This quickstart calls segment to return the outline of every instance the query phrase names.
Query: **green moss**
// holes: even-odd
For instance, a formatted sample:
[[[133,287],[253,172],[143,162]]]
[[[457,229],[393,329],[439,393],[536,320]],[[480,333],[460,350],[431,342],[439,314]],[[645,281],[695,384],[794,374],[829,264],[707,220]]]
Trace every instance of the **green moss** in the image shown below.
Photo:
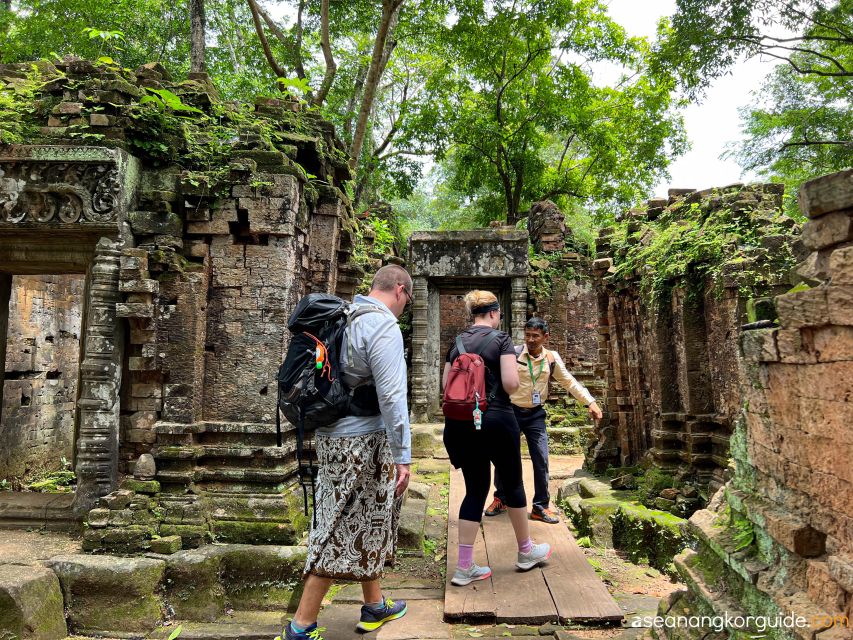
[[[626,551],[632,562],[646,562],[654,568],[673,576],[673,558],[685,547],[687,540],[685,531],[686,521],[666,512],[653,510],[640,505],[622,504],[612,517],[614,547]]]
[[[651,506],[661,490],[676,486],[672,476],[661,470],[656,467],[650,467],[642,476],[638,483],[637,495],[641,503]]]
[[[768,236],[790,235],[795,222],[777,210],[768,210],[768,204],[758,202],[755,192],[746,189],[721,192],[714,191],[704,198],[691,196],[669,208],[656,221],[628,218],[618,224],[612,236],[611,246],[615,270],[611,280],[618,283],[638,279],[643,293],[655,300],[666,299],[674,285],[686,285],[690,296],[702,295],[706,281],[711,281],[720,293],[723,288],[723,272],[734,278],[742,293],[749,297],[765,295],[769,284],[781,278],[794,265],[795,260],[787,244],[772,250],[761,241]]]

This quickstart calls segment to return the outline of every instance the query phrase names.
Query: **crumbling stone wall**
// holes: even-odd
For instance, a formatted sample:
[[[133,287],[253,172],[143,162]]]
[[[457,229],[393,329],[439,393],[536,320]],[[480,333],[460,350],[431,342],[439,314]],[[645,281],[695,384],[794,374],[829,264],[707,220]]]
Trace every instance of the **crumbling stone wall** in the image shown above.
[[[727,479],[730,433],[739,410],[737,338],[741,325],[747,322],[749,299],[788,288],[786,263],[797,226],[781,214],[782,186],[773,184],[748,186],[738,185],[702,191],[671,190],[668,200],[650,200],[645,207],[631,210],[619,228],[602,229],[598,242],[598,258],[592,265],[598,279],[599,341],[599,376],[607,380],[605,419],[597,426],[597,440],[588,452],[587,464],[594,469],[633,465],[645,459],[682,482],[691,481],[710,494]],[[701,241],[718,242],[713,251],[698,254],[694,265],[685,256],[681,274],[665,281],[655,272],[673,266],[629,262],[629,255],[639,255],[673,230],[670,225],[696,229],[697,235],[684,240],[685,251],[698,251]],[[714,239],[711,225],[715,217],[752,230],[750,250],[727,232]],[[692,500],[694,510],[702,501],[682,496],[681,500]],[[684,505],[672,504],[672,509],[684,514]],[[673,244],[682,237],[674,235]]]
[[[542,317],[550,323],[550,346],[561,354],[569,369],[580,374],[592,374],[592,369],[597,361],[597,300],[588,257],[566,225],[564,216],[554,203],[547,200],[533,204],[527,215],[530,238],[534,253],[530,266],[528,314]]]
[[[13,487],[25,482],[37,472],[62,469],[61,458],[71,462],[74,451],[74,421],[76,408],[84,280],[82,276],[29,276],[12,276],[8,318],[2,419],[0,423],[0,478],[9,480]]]
[[[120,412],[120,428],[104,430],[100,417],[85,418],[86,455],[127,474],[141,454],[151,453],[156,461],[156,528],[143,521],[143,541],[165,526],[190,541],[205,539],[278,542],[293,541],[295,516],[281,494],[295,479],[295,435],[286,422],[283,448],[275,447],[276,374],[288,344],[287,318],[299,296],[317,290],[350,298],[365,274],[353,258],[358,234],[345,183],[351,178],[347,155],[332,126],[290,98],[259,98],[254,105],[224,105],[204,73],[177,83],[156,63],[131,71],[71,58],[59,65],[41,64],[36,106],[31,115],[32,143],[51,143],[49,154],[40,146],[23,146],[11,155],[43,160],[49,168],[34,173],[10,164],[0,185],[0,202],[9,213],[0,223],[0,243],[13,258],[24,251],[15,244],[16,223],[40,240],[59,236],[96,243],[105,259],[78,256],[72,270],[90,273],[92,284],[87,306],[89,350],[105,352],[82,366],[92,380],[115,389],[116,402],[106,411],[94,390],[84,402],[99,416]],[[74,182],[92,174],[94,194],[77,206],[38,208],[45,192],[74,201],[82,191]],[[116,533],[93,526],[86,532],[86,548],[122,548]],[[13,84],[29,82],[29,65],[0,65],[0,77]],[[116,486],[118,478],[103,473],[85,502],[89,505]],[[122,165],[104,169],[74,163],[91,157],[119,158]],[[2,263],[0,268],[13,271],[18,265]],[[121,199],[120,212],[111,207]]]
[[[853,407],[853,169],[806,182],[800,190],[800,208],[808,218],[801,240],[811,252],[796,270],[812,283],[773,299],[779,326],[769,320],[751,325],[740,335],[740,387],[744,410],[732,440],[735,474],[705,510],[694,513],[689,525],[699,543],[696,550],[686,550],[675,561],[688,589],[661,606],[675,615],[689,609],[692,615],[727,611],[731,614],[803,616],[802,627],[771,631],[768,636],[831,639],[849,637],[853,606],[853,467],[850,463]],[[708,637],[703,629],[685,635]]]

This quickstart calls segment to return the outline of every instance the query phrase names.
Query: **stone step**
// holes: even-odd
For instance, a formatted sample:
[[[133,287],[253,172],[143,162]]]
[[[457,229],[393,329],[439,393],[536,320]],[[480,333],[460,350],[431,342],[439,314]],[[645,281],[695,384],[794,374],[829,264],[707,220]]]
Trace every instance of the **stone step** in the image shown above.
[[[282,633],[284,619],[280,613],[274,613],[276,621],[272,622],[235,622],[229,617],[210,623],[184,622],[177,621],[168,627],[160,628],[146,637],[152,640],[166,640],[179,626],[181,630],[179,640],[271,640]],[[268,613],[266,612],[251,612],[255,613]]]
[[[60,494],[47,494],[27,492],[17,492],[5,491],[0,493],[0,529],[25,529],[74,530],[79,529],[81,524],[73,515],[72,508],[74,497],[74,493]]]
[[[423,549],[424,531],[428,501],[426,499],[409,495],[401,509],[398,533],[398,552],[402,555],[423,557],[424,553]]]

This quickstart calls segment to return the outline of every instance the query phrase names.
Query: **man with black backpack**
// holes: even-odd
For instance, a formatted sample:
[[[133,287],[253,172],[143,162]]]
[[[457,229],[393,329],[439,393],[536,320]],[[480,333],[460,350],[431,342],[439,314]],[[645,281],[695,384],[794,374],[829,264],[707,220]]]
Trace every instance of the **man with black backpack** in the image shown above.
[[[389,265],[378,269],[368,295],[355,297],[339,352],[344,387],[348,389],[375,387],[374,411],[364,409],[369,403],[341,418],[332,425],[316,428],[315,445],[319,471],[314,498],[315,522],[309,537],[304,591],[293,619],[286,627],[283,640],[320,640],[317,618],[323,599],[335,578],[362,582],[364,601],[357,630],[367,632],[377,629],[386,622],[402,617],[407,611],[406,602],[383,597],[379,580],[385,563],[395,547],[398,511],[395,502],[407,488],[410,474],[411,440],[408,413],[406,368],[402,335],[397,321],[412,297],[412,279],[402,266]],[[317,370],[323,371],[323,342],[317,341]]]

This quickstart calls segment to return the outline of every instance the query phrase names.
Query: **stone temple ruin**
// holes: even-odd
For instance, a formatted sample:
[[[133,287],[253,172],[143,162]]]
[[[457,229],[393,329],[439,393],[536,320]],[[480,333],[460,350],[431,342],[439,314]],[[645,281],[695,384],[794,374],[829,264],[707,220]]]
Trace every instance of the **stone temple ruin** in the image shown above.
[[[174,596],[174,576],[202,585],[193,600],[177,600],[183,619],[213,620],[226,601],[259,597],[241,545],[297,545],[308,526],[295,487],[295,437],[286,431],[283,448],[275,447],[276,373],[289,339],[285,323],[297,298],[317,290],[349,298],[365,282],[365,272],[394,257],[370,253],[370,233],[355,217],[346,191],[351,171],[333,126],[289,99],[260,99],[250,108],[222,104],[203,73],[177,84],[156,64],[130,72],[82,61],[40,67],[42,83],[27,144],[0,146],[0,347],[5,362],[0,437],[0,526],[82,530],[84,551],[125,555],[153,552],[159,560],[135,559],[147,578],[131,587],[148,617],[126,633],[148,632],[160,618],[158,598]],[[661,604],[661,611],[773,613],[781,611],[853,616],[853,493],[850,472],[853,288],[853,171],[806,183],[799,199],[808,219],[803,228],[783,214],[779,185],[736,185],[704,191],[680,190],[626,213],[616,227],[601,230],[594,257],[574,236],[553,202],[536,203],[528,214],[528,228],[415,233],[401,254],[414,279],[414,302],[407,337],[413,422],[430,422],[439,414],[438,380],[449,339],[467,323],[460,297],[473,286],[494,290],[504,309],[504,328],[520,342],[526,318],[540,314],[551,323],[551,344],[602,404],[606,418],[593,426],[581,412],[567,410],[551,423],[551,440],[566,452],[585,453],[587,469],[610,476],[601,494],[561,496],[576,522],[602,523],[614,542],[620,507],[609,497],[650,477],[669,479],[646,496],[645,507],[695,541],[675,557],[673,569],[687,588]],[[711,219],[738,225],[753,236],[749,252],[728,241],[712,248],[719,270],[666,275],[666,265],[654,263],[656,241]],[[283,547],[257,547],[269,556],[271,583],[284,584],[296,573],[301,557]],[[98,590],[73,586],[77,556],[49,564],[66,591],[97,610]],[[138,105],[149,90],[172,91],[186,108],[184,123]],[[29,67],[2,65],[0,79],[12,84],[28,81]],[[76,630],[118,630],[88,617],[71,623]],[[37,492],[45,472],[67,492]],[[161,559],[183,548],[193,569]],[[199,160],[200,148],[216,154],[216,167]],[[227,134],[227,153],[216,149],[217,134]],[[206,542],[238,543],[207,552]],[[821,640],[835,640],[837,628],[818,633]],[[100,572],[115,559],[92,558]]]

